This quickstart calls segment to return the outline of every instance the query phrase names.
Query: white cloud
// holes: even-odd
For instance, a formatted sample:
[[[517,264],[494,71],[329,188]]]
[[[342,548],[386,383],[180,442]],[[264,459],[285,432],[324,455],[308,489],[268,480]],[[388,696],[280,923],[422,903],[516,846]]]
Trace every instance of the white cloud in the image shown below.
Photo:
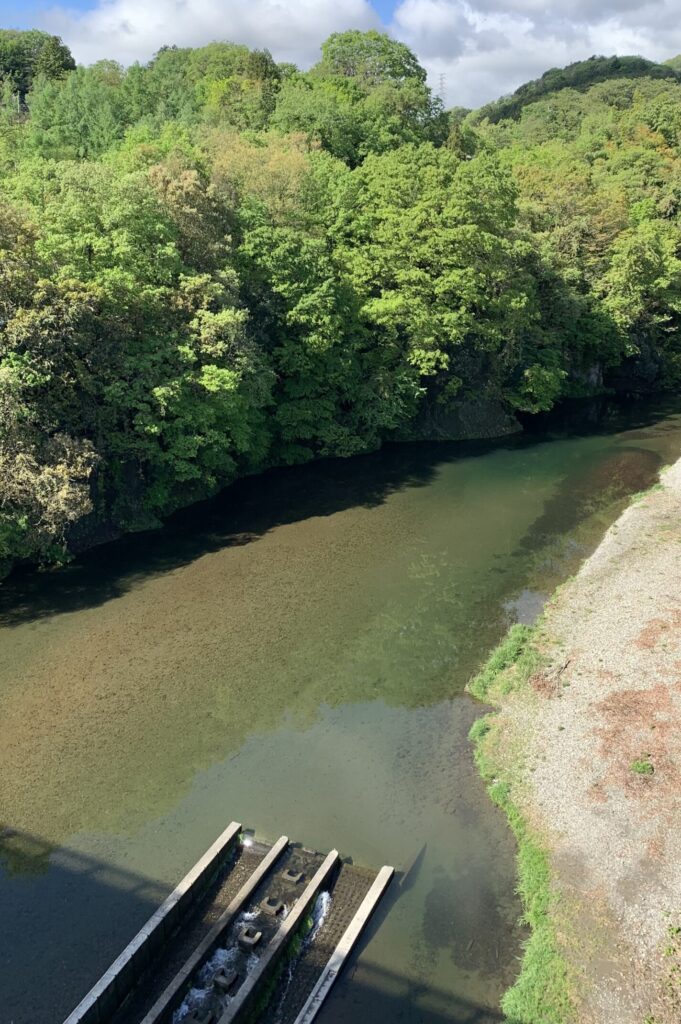
[[[293,61],[304,66],[318,60],[320,44],[330,33],[351,28],[367,29],[380,26],[379,18],[367,0],[100,0],[95,8],[83,13],[60,7],[51,8],[43,17],[43,26],[63,37],[79,63],[90,63],[103,58],[113,58],[126,65],[136,60],[147,61],[161,45],[199,46],[216,39],[246,43],[252,47],[269,47],[276,59]]]
[[[471,31],[471,25],[466,10],[462,4],[449,3],[444,0],[404,0],[395,11],[394,26],[396,34],[407,40],[419,55],[422,61],[432,58],[447,57],[451,58],[459,56],[463,50]]]
[[[559,66],[600,53],[639,54],[659,61],[681,52],[681,20],[678,16],[680,0],[398,0],[390,31],[413,48],[429,72],[431,84],[438,88],[441,74],[446,75],[446,98],[449,105],[477,106],[510,91],[553,66]],[[163,44],[198,46],[218,38],[269,48],[277,60],[291,60],[306,68],[318,59],[320,43],[334,30],[380,27],[380,21],[369,0],[97,0],[93,11],[80,12],[57,6],[45,13],[43,26],[61,35],[82,64],[108,56],[126,64],[135,60],[146,61]]]
[[[429,73],[431,85],[439,88],[440,76],[445,75],[447,104],[475,107],[507,93],[552,67],[560,66],[598,54],[638,54],[653,60],[661,61],[681,52],[681,20],[678,16],[678,0],[510,0],[402,0],[396,8],[391,29],[395,35],[415,49]]]

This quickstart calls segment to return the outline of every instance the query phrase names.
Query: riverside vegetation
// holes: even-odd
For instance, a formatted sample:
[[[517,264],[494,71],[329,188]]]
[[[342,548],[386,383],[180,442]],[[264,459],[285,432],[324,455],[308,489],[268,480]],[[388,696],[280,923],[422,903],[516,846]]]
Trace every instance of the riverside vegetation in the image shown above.
[[[351,31],[328,38],[318,64],[306,73],[242,45],[220,41],[198,49],[163,48],[149,63],[124,69],[111,60],[78,68],[61,40],[41,32],[0,32],[0,564],[4,572],[18,560],[49,562],[100,538],[153,525],[170,512],[264,466],[366,452],[390,438],[461,435],[461,412],[473,410],[471,435],[507,431],[515,413],[547,410],[563,397],[593,394],[608,387],[675,388],[681,378],[678,329],[681,306],[681,82],[675,61],[659,66],[639,58],[593,58],[524,86],[512,97],[474,112],[442,109],[412,51],[383,34]]]
[[[523,759],[516,754],[500,756],[500,747],[503,743],[498,715],[492,713],[475,721],[470,733],[475,749],[475,759],[492,801],[504,811],[518,843],[518,891],[523,903],[525,922],[532,932],[524,950],[521,975],[503,997],[502,1008],[509,1021],[527,1024],[566,1024],[575,1020],[569,967],[559,943],[554,908],[558,898],[552,886],[549,855],[545,839],[533,830],[514,798],[515,792],[522,785],[520,765]],[[512,627],[468,688],[481,701],[502,707],[510,692],[527,688],[530,678],[540,669],[543,660],[537,641],[540,625],[534,628],[518,624]]]

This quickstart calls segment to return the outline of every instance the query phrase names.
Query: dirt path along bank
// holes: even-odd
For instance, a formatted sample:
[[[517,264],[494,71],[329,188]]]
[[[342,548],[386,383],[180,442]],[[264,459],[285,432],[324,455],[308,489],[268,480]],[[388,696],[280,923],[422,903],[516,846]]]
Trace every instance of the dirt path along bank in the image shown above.
[[[551,601],[542,621],[528,637],[517,633],[498,650],[472,688],[500,708],[478,731],[478,758],[496,799],[506,807],[520,841],[520,879],[537,932],[526,955],[525,969],[504,1007],[512,1019],[531,1024],[679,1024],[681,1018],[681,484],[681,460],[664,474],[660,486],[635,501],[611,528],[595,553]]]

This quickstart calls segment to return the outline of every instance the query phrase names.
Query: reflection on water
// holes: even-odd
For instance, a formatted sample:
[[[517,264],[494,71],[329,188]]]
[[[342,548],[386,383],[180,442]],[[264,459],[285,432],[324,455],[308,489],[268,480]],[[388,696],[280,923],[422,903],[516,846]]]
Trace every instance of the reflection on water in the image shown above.
[[[245,480],[214,501],[179,515],[163,530],[92,551],[62,572],[16,576],[0,596],[0,821],[15,833],[0,836],[0,980],[8,1018],[18,1024],[59,1022],[148,914],[149,908],[233,817],[271,838],[283,832],[323,850],[335,846],[363,863],[413,865],[398,899],[374,926],[372,942],[356,960],[352,984],[342,979],[323,1015],[326,1020],[495,1022],[500,992],[514,979],[519,948],[511,836],[487,798],[472,764],[466,734],[479,709],[462,691],[466,681],[510,621],[532,619],[543,598],[591,548],[631,492],[646,487],[681,448],[681,417],[647,404],[627,415],[605,406],[598,424],[489,445],[410,445],[343,462],[330,462]],[[98,864],[81,888],[62,867],[66,856],[71,864]]]

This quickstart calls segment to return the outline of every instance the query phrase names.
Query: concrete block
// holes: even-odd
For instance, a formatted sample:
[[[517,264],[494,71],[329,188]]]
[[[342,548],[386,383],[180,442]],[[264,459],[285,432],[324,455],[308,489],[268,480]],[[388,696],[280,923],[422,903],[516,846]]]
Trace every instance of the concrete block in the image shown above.
[[[267,916],[276,917],[284,910],[284,903],[273,896],[269,896],[259,904],[261,909]]]
[[[295,871],[295,869],[289,868],[282,872],[281,876],[288,884],[297,885],[303,880],[303,873]]]
[[[226,994],[230,992],[235,986],[239,976],[237,971],[222,969],[216,973],[213,979],[213,986],[218,992]]]
[[[245,951],[252,951],[262,938],[262,932],[257,930],[251,926],[245,926],[242,929],[238,937],[238,943],[241,949]]]

